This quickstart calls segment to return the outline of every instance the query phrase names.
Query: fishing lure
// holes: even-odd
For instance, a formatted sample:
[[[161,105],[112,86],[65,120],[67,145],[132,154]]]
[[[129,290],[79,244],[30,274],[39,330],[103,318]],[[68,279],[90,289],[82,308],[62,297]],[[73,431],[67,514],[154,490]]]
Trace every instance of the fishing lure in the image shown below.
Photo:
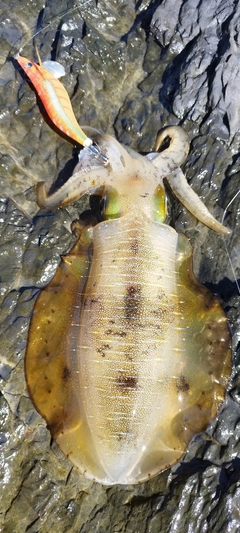
[[[162,178],[167,179],[177,197],[199,220],[216,232],[227,235],[230,231],[215,220],[188,184],[180,168],[187,156],[189,147],[186,133],[180,127],[169,127],[158,137],[154,153],[143,156],[121,145],[112,137],[94,132],[91,136],[106,156],[109,164],[103,165],[86,150],[82,150],[74,175],[58,190],[49,195],[43,182],[38,184],[37,197],[39,206],[50,209],[65,205],[86,193],[101,195],[103,202],[102,222],[96,222],[95,218],[86,226],[77,223],[76,230],[78,235],[76,243],[62,261],[50,284],[42,291],[37,299],[30,327],[25,363],[26,380],[31,398],[37,410],[46,420],[53,437],[66,455],[87,477],[108,485],[116,484],[139,483],[155,475],[180,459],[193,435],[203,430],[216,415],[223,399],[231,370],[230,335],[225,315],[217,298],[196,280],[192,270],[192,248],[188,239],[164,223],[166,218],[166,199]],[[158,154],[157,149],[168,138],[170,142],[167,149]]]
[[[50,61],[42,62],[37,49],[36,49],[39,61],[39,65],[31,61],[17,53],[14,58],[24,71],[32,83],[38,95],[42,102],[49,117],[56,127],[66,135],[77,143],[89,149],[93,154],[101,159],[105,164],[107,161],[106,156],[100,152],[99,148],[95,145],[89,137],[87,137],[79,125],[73,112],[70,99],[64,85],[57,79],[65,74],[64,68],[58,62]]]

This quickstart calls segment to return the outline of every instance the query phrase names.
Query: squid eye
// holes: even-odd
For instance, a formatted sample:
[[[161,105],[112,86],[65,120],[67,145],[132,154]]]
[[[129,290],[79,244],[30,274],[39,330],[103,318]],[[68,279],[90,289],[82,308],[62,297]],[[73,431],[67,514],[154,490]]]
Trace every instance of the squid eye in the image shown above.
[[[27,68],[31,68],[33,65],[33,63],[29,61],[30,62],[25,63],[25,67]]]

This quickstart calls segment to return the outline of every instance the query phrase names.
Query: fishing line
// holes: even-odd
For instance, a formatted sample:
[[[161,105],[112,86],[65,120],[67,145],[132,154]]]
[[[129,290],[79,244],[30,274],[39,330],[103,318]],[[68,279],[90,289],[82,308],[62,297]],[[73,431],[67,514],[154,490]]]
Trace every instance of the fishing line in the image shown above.
[[[226,241],[226,240],[222,235],[222,240],[223,240],[226,253],[228,259],[234,278],[239,295],[240,293],[240,285],[237,278],[235,270],[233,264],[228,248]],[[235,200],[240,193],[240,189],[233,197],[229,202],[226,207],[223,213],[221,223],[223,224],[228,210],[231,205]]]
[[[49,28],[56,22],[60,20],[61,20],[61,18],[66,16],[71,13],[79,9],[81,15],[81,8],[83,8],[87,5],[91,3],[93,0],[87,0],[89,1],[85,2],[83,6],[76,4],[71,8],[66,11],[64,10],[58,13],[58,15],[51,18],[49,22],[47,22],[44,26],[39,28],[36,32],[29,37],[20,48],[18,52],[21,53],[23,49],[27,46],[27,44],[33,40],[33,45],[34,43],[34,39],[41,33]],[[36,27],[42,26],[42,25],[44,18],[44,13],[46,8],[45,4],[39,13]],[[18,38],[16,42],[14,44],[11,49],[11,51],[13,47],[17,47],[17,43],[22,40],[25,36]],[[32,29],[25,33],[25,35],[34,29],[32,28]],[[12,53],[10,50],[10,54],[12,55]]]

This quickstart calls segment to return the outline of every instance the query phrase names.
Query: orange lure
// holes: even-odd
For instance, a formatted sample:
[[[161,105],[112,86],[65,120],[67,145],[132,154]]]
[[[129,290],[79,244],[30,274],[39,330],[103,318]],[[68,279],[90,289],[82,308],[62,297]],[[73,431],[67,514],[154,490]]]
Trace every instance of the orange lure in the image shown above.
[[[92,140],[88,137],[85,134],[79,125],[74,114],[69,96],[66,90],[60,81],[55,77],[53,73],[43,67],[39,54],[39,65],[17,54],[14,57],[26,74],[32,83],[38,95],[41,100],[48,115],[51,120],[59,130],[78,144],[90,149],[95,155],[102,158],[105,164],[107,160],[105,155],[101,153],[98,147],[92,145]]]

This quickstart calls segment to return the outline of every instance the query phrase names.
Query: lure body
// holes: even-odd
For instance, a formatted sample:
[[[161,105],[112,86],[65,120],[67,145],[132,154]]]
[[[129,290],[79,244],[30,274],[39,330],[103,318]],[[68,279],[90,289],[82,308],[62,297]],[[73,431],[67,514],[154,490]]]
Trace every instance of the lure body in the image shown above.
[[[49,196],[43,183],[38,186],[38,203],[47,209],[65,204],[86,192],[101,194],[105,201],[103,221],[99,223],[93,221],[89,228],[80,227],[77,242],[69,254],[64,257],[52,281],[41,293],[37,300],[30,328],[26,357],[26,377],[29,391],[36,408],[45,418],[53,436],[62,450],[79,469],[90,478],[109,485],[117,483],[126,484],[144,481],[177,461],[183,453],[192,435],[204,429],[216,414],[223,399],[231,368],[230,337],[225,315],[216,297],[196,280],[192,271],[192,248],[187,238],[165,224],[166,208],[162,178],[166,177],[175,191],[202,221],[222,233],[229,231],[214,219],[186,183],[178,165],[187,157],[188,145],[186,136],[180,128],[168,128],[163,135],[171,138],[170,148],[159,154],[153,153],[146,157],[124,148],[111,137],[99,134],[96,140],[110,163],[104,166],[91,159],[88,150],[83,152],[75,173],[60,190]]]
[[[38,95],[42,102],[49,117],[56,127],[77,143],[86,147],[92,146],[92,140],[88,138],[80,127],[74,115],[68,94],[62,83],[54,76],[52,68],[50,71],[41,64],[39,65],[17,54],[15,58],[32,83]]]

